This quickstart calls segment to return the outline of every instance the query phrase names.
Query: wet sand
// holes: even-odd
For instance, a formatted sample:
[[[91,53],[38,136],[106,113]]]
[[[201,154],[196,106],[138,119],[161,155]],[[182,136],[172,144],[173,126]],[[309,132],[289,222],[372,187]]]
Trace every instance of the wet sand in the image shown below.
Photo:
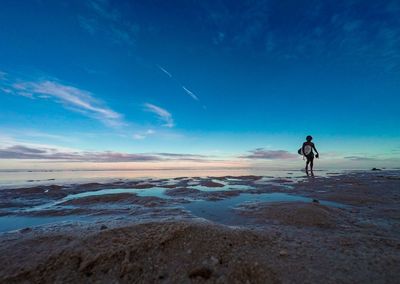
[[[39,283],[80,283],[84,282],[113,283],[349,283],[397,283],[400,276],[400,171],[384,171],[335,174],[312,178],[297,178],[289,176],[282,178],[254,176],[163,179],[152,179],[105,183],[36,186],[31,188],[5,189],[0,191],[3,232],[0,236],[0,283],[34,282]],[[6,230],[5,219],[22,218],[31,226],[20,226],[13,231]],[[34,227],[33,220],[59,218],[64,221]]]

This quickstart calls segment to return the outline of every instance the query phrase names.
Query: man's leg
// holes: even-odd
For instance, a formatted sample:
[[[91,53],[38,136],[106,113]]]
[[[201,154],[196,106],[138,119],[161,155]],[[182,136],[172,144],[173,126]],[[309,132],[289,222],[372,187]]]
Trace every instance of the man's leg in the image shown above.
[[[310,160],[310,166],[311,172],[311,176],[314,177],[313,168],[313,161],[314,157],[311,157]]]

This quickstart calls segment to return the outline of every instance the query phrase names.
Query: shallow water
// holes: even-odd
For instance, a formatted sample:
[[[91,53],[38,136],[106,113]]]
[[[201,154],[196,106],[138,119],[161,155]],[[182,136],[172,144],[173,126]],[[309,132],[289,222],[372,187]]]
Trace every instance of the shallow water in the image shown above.
[[[18,230],[20,229],[34,227],[43,225],[58,224],[65,222],[78,221],[80,222],[85,221],[89,221],[89,217],[85,216],[79,216],[72,215],[68,216],[62,216],[42,217],[20,216],[0,216],[0,232],[5,232]]]
[[[292,195],[284,193],[267,193],[255,194],[243,193],[238,196],[222,200],[214,201],[199,200],[184,205],[182,206],[195,216],[216,222],[228,225],[237,225],[246,224],[250,219],[238,215],[233,212],[233,209],[241,205],[252,203],[265,202],[301,202],[312,203],[314,199],[297,195]],[[342,208],[346,206],[339,203],[319,200],[319,204],[329,206]]]
[[[266,187],[270,190],[279,186],[280,190],[290,188],[297,182],[306,179],[303,171],[276,171],[256,180],[234,177],[232,172],[223,171],[225,178],[211,177],[209,171],[203,173],[205,177],[201,177],[200,172],[185,171],[184,177],[194,174],[195,178],[175,178],[167,179],[162,177],[141,179],[144,183],[153,183],[154,187],[145,189],[129,188],[107,188],[107,184],[104,184],[104,188],[90,189],[84,192],[73,194],[48,202],[46,190],[43,194],[44,203],[27,208],[4,208],[2,214],[15,214],[13,215],[0,217],[0,232],[51,223],[78,220],[83,221],[89,218],[97,218],[89,213],[85,215],[69,215],[57,217],[49,217],[44,210],[54,210],[63,214],[62,210],[67,211],[71,209],[85,209],[79,212],[89,212],[88,208],[103,211],[99,213],[114,218],[117,211],[124,216],[128,215],[130,220],[140,219],[139,213],[133,208],[145,208],[146,214],[153,212],[165,212],[169,208],[176,208],[184,210],[196,217],[203,218],[212,221],[225,224],[246,224],[244,217],[234,213],[234,208],[247,203],[262,202],[312,202],[312,198],[279,192],[260,193],[254,192],[248,193],[247,191],[255,190]],[[123,193],[130,193],[142,197],[156,197],[166,201],[160,203],[156,202],[149,207],[133,203],[103,202],[98,204],[82,205],[62,205],[63,202],[86,197]],[[175,197],[166,194],[166,190],[175,190],[170,185],[176,185],[177,189],[187,188],[199,190],[200,193],[192,192],[185,197],[185,191]],[[319,200],[321,205],[343,207],[343,204]],[[221,187],[208,187],[203,185],[210,181],[224,185]],[[331,176],[331,172],[319,171],[317,178]],[[127,181],[108,176],[107,179],[113,182],[117,180],[122,182]],[[239,195],[229,196],[228,191],[242,192]],[[29,214],[33,215],[39,213],[44,213],[42,217],[29,217]],[[73,188],[78,184],[70,182],[69,187]],[[50,173],[42,173],[36,178],[43,177]],[[101,172],[104,178],[111,172]],[[101,178],[96,178],[94,182],[102,182]],[[58,184],[53,180],[46,180],[52,184]],[[323,188],[314,190],[318,192],[324,192]],[[247,172],[240,172],[241,175],[250,174]],[[130,172],[123,172],[123,174],[129,176]],[[76,181],[83,176],[81,175],[73,180]],[[23,182],[17,179],[14,183]],[[336,171],[335,175],[342,174]],[[50,172],[51,175],[59,173]],[[0,184],[5,181],[0,179]],[[22,196],[16,196],[18,200]],[[30,187],[34,185],[29,183]]]
[[[128,193],[135,194],[142,197],[149,196],[162,198],[166,199],[171,198],[164,194],[167,188],[157,187],[152,187],[154,188],[142,189],[133,189],[129,188],[115,189],[107,189],[92,191],[88,191],[76,194],[71,194],[59,200],[44,204],[40,205],[24,210],[26,212],[38,211],[46,209],[50,209],[53,207],[68,201],[81,198],[92,196],[97,196],[113,194]]]
[[[248,219],[234,213],[233,209],[241,205],[258,202],[312,202],[313,199],[301,196],[275,192],[277,193],[241,193],[240,195],[219,200],[210,201],[202,199],[197,199],[185,198],[189,202],[178,205],[174,204],[169,205],[178,208],[183,209],[195,217],[202,218],[219,223],[229,225],[242,225],[247,223]],[[58,210],[68,208],[72,208],[75,206],[61,206],[60,204],[67,201],[92,196],[96,196],[125,193],[130,193],[145,197],[156,197],[168,200],[173,200],[180,197],[172,197],[165,194],[167,188],[159,187],[144,189],[132,189],[128,188],[106,189],[94,191],[89,191],[76,194],[71,194],[56,201],[44,204],[20,211],[26,214],[51,209]],[[0,217],[0,232],[3,232],[35,226],[68,221],[83,221],[94,220],[92,216],[84,215],[80,216],[72,215],[54,217],[6,216]],[[253,187],[245,185],[229,185],[229,183],[224,183],[225,187],[215,188],[211,188],[203,186],[193,186],[191,187],[208,192],[223,192],[229,190],[244,190],[253,189]],[[343,205],[338,203],[325,201],[320,201],[320,204],[328,206],[343,207]],[[104,205],[108,208],[115,208],[122,207],[121,204],[110,203]],[[141,217],[137,216],[138,220]]]
[[[0,171],[0,188],[11,188],[42,185],[83,183],[96,182],[109,182],[125,180],[153,178],[159,179],[164,178],[193,177],[206,177],[211,176],[215,177],[230,176],[252,175],[267,176],[274,178],[291,177],[296,178],[305,177],[304,171],[298,169],[290,170],[253,169],[245,168],[247,169],[199,170],[192,169],[184,170],[134,170],[116,171],[112,170],[92,171]],[[316,176],[325,176],[330,172],[327,170],[315,170]]]
[[[226,184],[222,187],[209,187],[200,185],[188,186],[188,188],[191,188],[206,192],[224,191],[239,190],[248,190],[255,189],[255,187],[247,185],[236,185]]]
[[[111,194],[128,193],[136,194],[143,197],[146,196],[150,196],[162,198],[170,198],[170,197],[164,194],[166,190],[166,188],[160,187],[151,187],[153,188],[143,189],[133,189],[129,188],[115,189],[106,189],[95,191],[89,191],[77,194],[72,194],[67,196],[63,199],[63,203],[65,201],[86,197],[91,196],[95,196]]]

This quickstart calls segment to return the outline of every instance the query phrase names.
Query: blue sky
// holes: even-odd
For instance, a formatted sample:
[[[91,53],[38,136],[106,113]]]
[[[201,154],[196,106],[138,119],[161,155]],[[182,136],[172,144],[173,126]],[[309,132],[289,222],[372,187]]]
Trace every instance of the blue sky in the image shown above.
[[[243,166],[300,164],[296,152],[307,134],[313,135],[322,155],[321,163],[359,166],[382,165],[393,166],[400,165],[400,115],[398,110],[400,103],[400,1],[280,1],[274,0],[244,1],[126,1],[98,0],[76,1],[16,1],[6,0],[0,3],[0,168],[48,166],[48,161],[59,161],[58,166],[73,163],[128,163],[195,164],[226,164]]]

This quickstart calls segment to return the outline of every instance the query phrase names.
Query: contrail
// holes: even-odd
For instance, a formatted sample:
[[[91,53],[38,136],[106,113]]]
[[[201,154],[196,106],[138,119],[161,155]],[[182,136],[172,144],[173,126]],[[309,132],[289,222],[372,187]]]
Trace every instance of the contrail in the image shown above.
[[[173,77],[171,73],[170,73],[165,69],[159,65],[157,65],[158,68],[168,76],[171,78]]]
[[[200,101],[199,97],[196,95],[191,91],[183,85],[175,78],[174,78],[170,72],[169,72],[164,68],[157,64],[156,66],[165,74],[170,78],[177,82],[180,86],[185,92],[188,95],[193,99],[197,101]]]
[[[194,93],[189,90],[184,86],[182,85],[183,90],[190,96],[194,99],[194,100],[199,101],[199,99]]]

